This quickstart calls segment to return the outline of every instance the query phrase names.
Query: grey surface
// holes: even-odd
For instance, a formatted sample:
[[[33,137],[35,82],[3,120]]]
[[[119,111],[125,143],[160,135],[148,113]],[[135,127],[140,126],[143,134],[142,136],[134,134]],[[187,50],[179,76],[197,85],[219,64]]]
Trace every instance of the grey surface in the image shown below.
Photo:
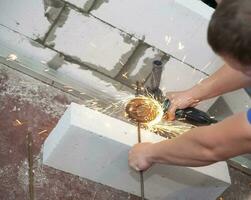
[[[229,168],[230,174],[232,181],[232,185],[219,197],[222,197],[222,199],[219,198],[218,200],[251,200],[251,175],[246,173],[244,173],[238,169],[234,167],[230,166]]]

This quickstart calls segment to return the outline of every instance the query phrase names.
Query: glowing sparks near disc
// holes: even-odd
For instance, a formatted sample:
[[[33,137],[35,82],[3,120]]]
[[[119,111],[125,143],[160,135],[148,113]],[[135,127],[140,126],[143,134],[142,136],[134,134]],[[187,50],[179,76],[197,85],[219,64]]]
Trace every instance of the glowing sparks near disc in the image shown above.
[[[161,134],[168,135],[169,138],[173,138],[183,134],[184,133],[190,130],[196,126],[190,125],[192,124],[183,123],[175,121],[176,122],[170,121],[166,121],[161,123],[150,127],[149,128],[150,131]]]
[[[151,132],[153,132],[161,135],[170,139],[178,136],[192,129],[194,126],[190,124],[185,123],[178,121],[166,121],[164,118],[163,108],[161,104],[151,96],[147,97],[148,96],[140,96],[129,99],[126,103],[125,111],[126,109],[125,117],[126,117],[135,122],[140,122],[143,126],[141,127],[147,129]]]

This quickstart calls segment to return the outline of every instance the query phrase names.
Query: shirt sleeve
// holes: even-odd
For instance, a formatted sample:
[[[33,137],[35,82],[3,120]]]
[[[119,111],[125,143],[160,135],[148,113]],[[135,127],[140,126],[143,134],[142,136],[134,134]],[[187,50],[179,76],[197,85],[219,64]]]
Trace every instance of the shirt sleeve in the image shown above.
[[[249,109],[247,113],[247,118],[250,124],[251,124],[251,109]]]

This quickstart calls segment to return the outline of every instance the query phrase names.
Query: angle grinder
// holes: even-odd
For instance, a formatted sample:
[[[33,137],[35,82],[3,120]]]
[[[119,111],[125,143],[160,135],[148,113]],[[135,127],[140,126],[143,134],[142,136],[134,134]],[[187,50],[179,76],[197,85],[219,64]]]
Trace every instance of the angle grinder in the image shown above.
[[[147,93],[150,93],[153,97],[155,99],[161,103],[162,103],[163,111],[165,113],[167,112],[169,107],[171,103],[169,99],[166,99],[164,95],[159,86],[160,86],[161,77],[163,69],[163,64],[161,60],[155,60],[154,62],[153,60],[153,65],[152,72],[150,76],[150,85],[147,89]],[[189,108],[181,109],[177,109],[175,113],[175,116],[177,120],[184,120],[194,125],[209,125],[217,122],[218,121],[212,118],[205,112],[193,107],[187,107]]]

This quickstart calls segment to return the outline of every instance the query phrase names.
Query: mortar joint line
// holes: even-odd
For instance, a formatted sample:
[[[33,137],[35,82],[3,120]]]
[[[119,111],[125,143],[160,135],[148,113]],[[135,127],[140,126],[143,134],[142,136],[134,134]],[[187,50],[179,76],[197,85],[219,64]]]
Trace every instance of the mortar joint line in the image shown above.
[[[100,21],[105,24],[112,27],[113,28],[118,30],[123,33],[124,33],[129,36],[132,37],[136,38],[138,40],[143,40],[137,37],[133,34],[131,34],[113,25],[107,22],[96,16],[90,12],[89,15],[90,16],[91,16],[99,21]]]
[[[74,64],[80,65],[82,67],[86,68],[91,71],[101,75],[114,81],[119,83],[123,86],[126,86],[130,88],[131,89],[133,89],[132,85],[131,87],[130,87],[122,82],[120,81],[115,79],[115,77],[110,76],[105,73],[100,71],[85,64],[73,58],[71,57],[73,56],[67,55],[59,51],[54,49],[48,45],[44,44],[44,46],[58,53],[59,54],[64,56],[64,60]]]
[[[49,29],[45,34],[43,39],[41,40],[39,39],[36,41],[43,45],[45,45],[45,43],[52,30],[54,29],[60,18],[62,14],[65,10],[67,5],[66,4],[65,2],[64,5],[60,11],[58,15],[55,19],[51,25]],[[40,41],[42,42],[39,42]]]
[[[114,78],[114,79],[118,80],[121,76],[125,70],[128,66],[128,65],[130,62],[136,55],[137,50],[142,46],[140,45],[144,45],[143,44],[140,40],[130,56],[124,64],[122,68],[121,69]]]
[[[93,0],[93,2],[92,6],[88,9],[88,13],[89,13],[94,10],[94,9],[96,6],[96,4],[100,1],[98,0]]]

